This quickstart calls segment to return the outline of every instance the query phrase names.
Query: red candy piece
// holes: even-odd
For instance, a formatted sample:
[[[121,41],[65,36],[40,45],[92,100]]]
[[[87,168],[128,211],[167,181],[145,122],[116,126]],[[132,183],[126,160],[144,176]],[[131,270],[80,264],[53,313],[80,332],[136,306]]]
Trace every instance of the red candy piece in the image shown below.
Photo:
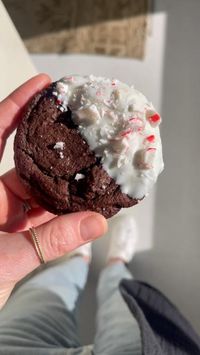
[[[151,147],[153,148],[148,148],[147,151],[151,152],[155,152],[156,150],[156,148],[155,148]]]
[[[154,114],[148,118],[150,122],[154,124],[159,123],[161,119],[160,118],[160,117],[158,113],[156,113]]]
[[[121,132],[121,135],[122,137],[127,136],[134,131],[130,128],[131,129],[124,130],[126,131]]]
[[[149,142],[154,142],[155,140],[155,135],[150,135],[146,137],[146,140]]]
[[[137,117],[133,117],[128,120],[131,122],[133,122],[139,124],[143,124],[143,120],[140,118]]]
[[[74,78],[73,77],[73,76],[69,77],[66,77],[66,80],[71,80],[72,82]]]
[[[136,126],[133,128],[139,132],[143,130],[144,128],[144,123],[142,119],[137,117],[133,117],[129,119],[130,122],[135,123]]]

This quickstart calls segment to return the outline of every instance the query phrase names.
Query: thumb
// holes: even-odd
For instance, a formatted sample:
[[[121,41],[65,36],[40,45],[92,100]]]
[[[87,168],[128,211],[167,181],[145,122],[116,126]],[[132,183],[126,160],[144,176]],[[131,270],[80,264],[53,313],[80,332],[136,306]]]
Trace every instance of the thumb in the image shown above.
[[[106,232],[107,227],[107,223],[104,217],[99,214],[92,212],[81,212],[57,217],[50,221],[36,228],[35,229],[41,248],[43,252],[45,261],[49,261],[59,257],[75,249],[81,245],[97,238],[101,235]],[[12,234],[4,234],[0,236],[0,284],[8,284],[17,282],[40,265],[40,261],[34,246],[29,231]]]
[[[44,253],[45,260],[51,260],[63,255],[90,241],[94,240],[104,234],[107,228],[107,223],[105,219],[102,215],[92,212],[82,212],[80,213],[75,213],[55,218],[51,221],[44,224],[36,228],[36,231],[40,240],[41,246]]]

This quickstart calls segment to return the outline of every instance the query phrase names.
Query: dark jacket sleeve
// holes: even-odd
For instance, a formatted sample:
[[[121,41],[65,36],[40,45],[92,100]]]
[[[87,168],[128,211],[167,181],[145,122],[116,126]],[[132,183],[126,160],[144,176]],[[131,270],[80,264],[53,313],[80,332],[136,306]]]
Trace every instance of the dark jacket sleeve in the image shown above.
[[[200,339],[188,321],[183,317],[179,311],[160,291],[145,283],[132,280],[123,280],[120,286],[121,293],[134,317],[137,319],[140,327],[143,350],[143,355],[200,355]]]

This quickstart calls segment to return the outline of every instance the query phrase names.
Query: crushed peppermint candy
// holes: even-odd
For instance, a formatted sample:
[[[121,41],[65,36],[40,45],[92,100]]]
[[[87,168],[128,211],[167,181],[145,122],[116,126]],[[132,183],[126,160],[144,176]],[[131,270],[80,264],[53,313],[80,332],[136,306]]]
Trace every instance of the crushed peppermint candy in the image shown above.
[[[135,167],[136,167],[140,170],[151,170],[149,169],[153,168],[153,164],[155,157],[155,149],[153,148],[150,148],[146,149],[142,149],[136,152],[135,156],[134,157],[133,163]]]
[[[121,131],[121,135],[122,137],[126,137],[130,135],[133,131],[134,130],[130,128],[126,130],[122,132]]]
[[[61,82],[67,83],[68,82],[73,82],[74,81],[74,77],[72,76],[68,76],[70,77],[65,77],[61,79]]]
[[[72,113],[72,119],[83,139],[83,144],[87,143],[90,149],[100,158],[103,167],[110,177],[112,177],[121,188],[121,191],[127,194],[131,197],[139,199],[147,195],[163,168],[162,149],[159,130],[159,126],[161,119],[150,101],[148,101],[145,96],[135,89],[134,86],[129,86],[115,79],[110,80],[92,75],[86,76],[72,75],[74,76],[67,76],[56,82],[52,91],[57,106],[60,111],[64,112],[70,109]],[[60,158],[64,157],[63,151],[64,147],[64,142],[57,142],[53,149],[59,149]],[[80,174],[76,174],[75,180],[80,180]]]
[[[146,150],[149,152],[155,152],[156,150],[156,148],[151,147]]]
[[[161,118],[159,114],[155,112],[151,111],[153,110],[148,110],[147,109],[146,114],[147,119],[152,126],[155,127],[161,123]]]
[[[155,141],[155,135],[150,135],[146,137],[145,140],[151,143]]]

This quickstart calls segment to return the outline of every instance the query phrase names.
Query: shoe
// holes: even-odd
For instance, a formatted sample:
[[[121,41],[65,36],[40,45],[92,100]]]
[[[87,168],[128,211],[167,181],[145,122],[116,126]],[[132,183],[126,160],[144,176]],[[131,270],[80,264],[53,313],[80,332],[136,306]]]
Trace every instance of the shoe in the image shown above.
[[[72,251],[69,255],[70,258],[76,256],[80,256],[87,257],[89,261],[90,262],[91,262],[92,256],[92,243],[90,242],[88,243],[83,245],[79,247]]]
[[[107,260],[118,258],[123,260],[125,263],[129,263],[132,259],[135,253],[136,248],[136,244],[138,237],[138,229],[137,224],[134,218],[125,214],[114,219],[110,237],[111,237],[110,245],[108,253]]]

